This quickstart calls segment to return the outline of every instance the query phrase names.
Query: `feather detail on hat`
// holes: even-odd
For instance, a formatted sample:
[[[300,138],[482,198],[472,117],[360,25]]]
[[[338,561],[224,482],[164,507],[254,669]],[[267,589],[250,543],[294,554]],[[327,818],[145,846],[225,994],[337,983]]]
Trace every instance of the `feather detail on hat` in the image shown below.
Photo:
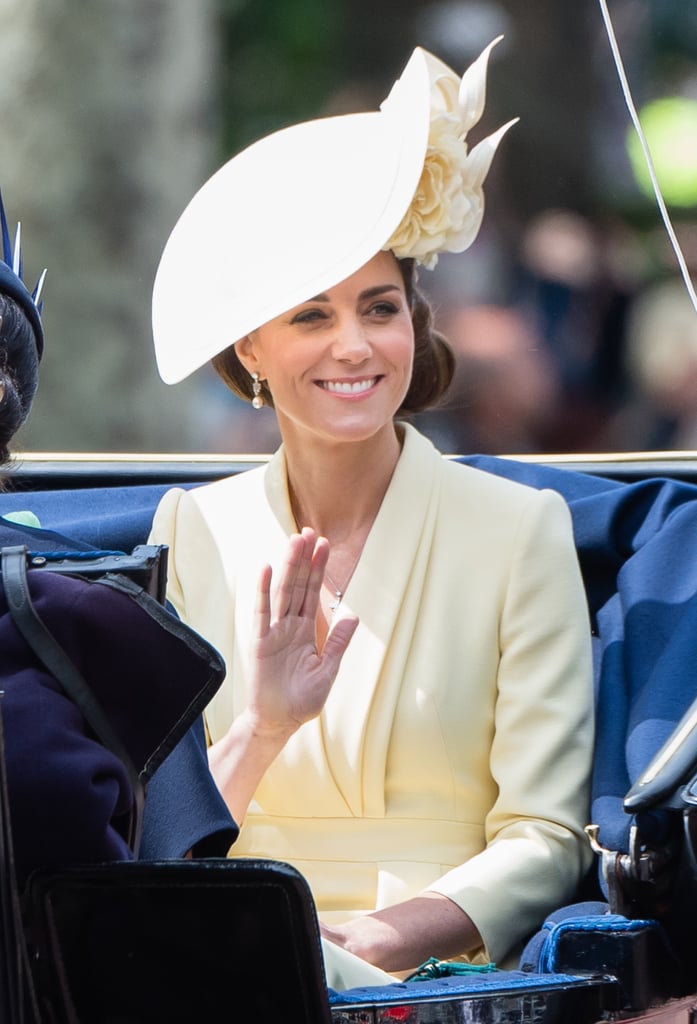
[[[1,193],[0,195],[0,236],[2,240],[2,252],[0,256],[0,292],[8,295],[21,306],[32,326],[34,332],[39,359],[43,352],[44,340],[41,319],[43,305],[40,297],[46,273],[46,269],[42,272],[32,292],[28,290],[22,279],[23,271],[23,264],[21,246],[21,224],[17,224],[13,245],[11,238]]]
[[[484,211],[483,183],[499,143],[507,130],[517,119],[512,120],[487,137],[469,152],[466,139],[468,133],[480,120],[484,110],[488,61],[491,50],[502,37],[498,37],[489,44],[460,79],[449,67],[429,53],[425,53],[431,85],[431,108],[428,146],[418,186],[411,203],[400,224],[385,246],[399,258],[412,258],[432,270],[442,252],[459,253],[469,247],[479,233]]]

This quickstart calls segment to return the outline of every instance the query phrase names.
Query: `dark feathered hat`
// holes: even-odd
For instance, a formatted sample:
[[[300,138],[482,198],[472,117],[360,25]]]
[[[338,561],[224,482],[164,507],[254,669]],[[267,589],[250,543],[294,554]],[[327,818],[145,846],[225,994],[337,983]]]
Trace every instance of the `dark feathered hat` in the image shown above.
[[[0,261],[0,292],[9,296],[21,307],[30,323],[34,332],[39,360],[43,354],[44,337],[41,319],[42,307],[40,297],[46,270],[42,272],[33,291],[29,291],[22,279],[21,224],[17,224],[14,245],[11,240],[6,216],[1,194],[0,195],[0,228],[2,236],[2,257]]]

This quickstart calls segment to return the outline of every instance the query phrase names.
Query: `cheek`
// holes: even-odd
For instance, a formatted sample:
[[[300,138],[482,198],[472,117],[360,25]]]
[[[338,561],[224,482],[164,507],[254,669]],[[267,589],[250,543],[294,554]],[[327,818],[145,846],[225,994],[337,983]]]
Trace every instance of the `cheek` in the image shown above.
[[[395,366],[402,367],[407,377],[410,378],[413,366],[415,346],[413,332],[402,330],[391,339],[389,348],[390,352],[390,357]]]
[[[280,397],[284,395],[289,396],[305,379],[308,369],[308,361],[291,353],[286,352],[282,361],[268,361],[267,366],[266,380],[271,393]]]

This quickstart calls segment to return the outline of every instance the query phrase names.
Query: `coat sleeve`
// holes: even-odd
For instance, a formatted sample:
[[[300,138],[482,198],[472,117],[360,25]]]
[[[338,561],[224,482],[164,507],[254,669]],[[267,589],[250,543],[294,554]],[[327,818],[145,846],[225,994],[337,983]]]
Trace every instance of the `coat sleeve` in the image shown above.
[[[194,856],[225,856],[240,832],[213,779],[208,766],[204,722],[201,716],[179,743],[155,774],[149,786],[144,818],[142,856],[148,860],[183,856],[190,850]],[[168,491],[162,498],[156,511],[150,537],[150,543],[167,544],[170,550],[168,569],[167,599],[181,618],[186,621],[187,616],[182,583],[177,568],[178,547],[176,543],[181,499],[187,493],[179,488]],[[190,545],[184,549],[187,556]]]
[[[189,852],[195,857],[225,857],[237,837],[238,829],[223,799],[212,778],[208,765],[203,720],[200,716],[155,773],[149,784],[145,806],[140,857],[145,860],[159,860],[185,857]]]
[[[456,902],[475,921],[486,946],[477,956],[499,962],[510,947],[535,929],[547,912],[569,901],[593,857],[582,828],[587,824],[593,742],[593,696],[591,640],[588,612],[566,505],[555,492],[532,492],[520,519],[500,621],[500,654],[495,712],[495,732],[490,754],[490,768],[499,793],[486,819],[486,849],[428,886]]]
[[[157,507],[148,539],[149,544],[166,544],[169,548],[167,592],[167,599],[181,619],[186,620],[183,591],[177,571],[175,546],[177,517],[180,501],[186,492],[180,488],[173,488],[164,494]]]

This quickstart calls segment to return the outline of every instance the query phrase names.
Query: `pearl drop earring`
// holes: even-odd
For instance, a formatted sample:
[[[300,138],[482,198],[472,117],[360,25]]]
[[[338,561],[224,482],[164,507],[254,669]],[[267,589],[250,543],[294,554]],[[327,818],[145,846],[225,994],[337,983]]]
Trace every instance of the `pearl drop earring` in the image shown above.
[[[252,406],[257,410],[263,408],[264,402],[261,392],[262,390],[262,385],[259,378],[259,374],[255,372],[251,374],[253,383],[252,384],[253,397],[252,400]]]

